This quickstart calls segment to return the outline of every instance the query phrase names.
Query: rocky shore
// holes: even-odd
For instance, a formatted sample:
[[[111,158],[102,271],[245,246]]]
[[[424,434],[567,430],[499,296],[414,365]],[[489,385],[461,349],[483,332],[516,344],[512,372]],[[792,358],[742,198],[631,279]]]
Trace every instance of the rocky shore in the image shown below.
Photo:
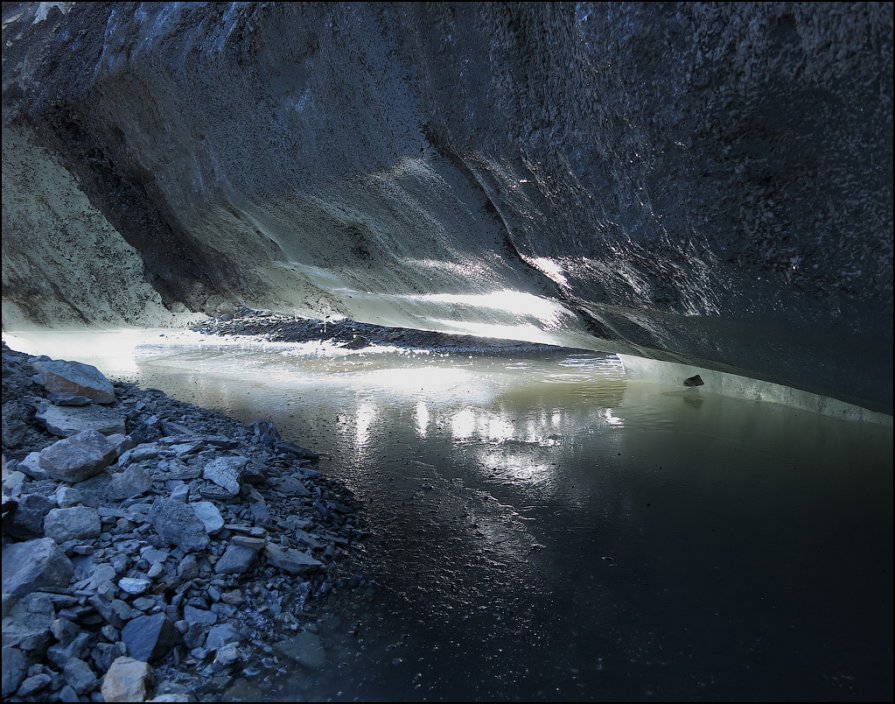
[[[241,307],[191,325],[189,329],[203,334],[224,336],[237,335],[250,335],[274,342],[329,342],[342,348],[355,350],[376,345],[446,354],[479,354],[493,356],[546,352],[555,352],[563,348],[552,345],[510,340],[451,334],[407,328],[389,327],[343,319],[334,321],[304,318]]]
[[[315,453],[281,439],[273,425],[262,420],[250,426],[170,398],[159,391],[108,380],[92,366],[17,353],[2,344],[3,431],[2,698],[11,701],[216,701],[235,676],[268,680],[290,662],[317,668],[323,651],[312,620],[304,616],[305,603],[333,591],[364,583],[358,572],[364,532],[350,491],[314,470]]]

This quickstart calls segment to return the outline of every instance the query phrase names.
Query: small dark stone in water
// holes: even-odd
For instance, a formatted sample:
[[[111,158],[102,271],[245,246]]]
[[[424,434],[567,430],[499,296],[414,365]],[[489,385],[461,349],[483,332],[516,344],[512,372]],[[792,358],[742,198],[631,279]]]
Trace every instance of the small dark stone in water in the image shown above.
[[[704,385],[704,383],[700,375],[697,374],[684,380],[684,385],[688,387],[694,387]]]

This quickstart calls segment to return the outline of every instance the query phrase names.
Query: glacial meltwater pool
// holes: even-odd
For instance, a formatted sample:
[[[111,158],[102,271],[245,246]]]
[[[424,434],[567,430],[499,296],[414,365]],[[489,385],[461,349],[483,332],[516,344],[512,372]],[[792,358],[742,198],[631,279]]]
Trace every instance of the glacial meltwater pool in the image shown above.
[[[230,700],[583,699],[891,700],[893,669],[893,426],[844,421],[784,406],[716,395],[707,390],[629,380],[615,356],[563,352],[516,357],[449,357],[378,350],[348,352],[314,344],[244,344],[212,338],[164,337],[151,333],[3,335],[14,349],[94,363],[108,375],[164,390],[179,399],[222,411],[244,421],[272,420],[283,436],[325,454],[318,468],[345,481],[363,504],[368,537],[365,569],[374,583],[310,605],[327,650],[324,669],[310,672],[294,666],[277,675],[240,680],[222,696]]]

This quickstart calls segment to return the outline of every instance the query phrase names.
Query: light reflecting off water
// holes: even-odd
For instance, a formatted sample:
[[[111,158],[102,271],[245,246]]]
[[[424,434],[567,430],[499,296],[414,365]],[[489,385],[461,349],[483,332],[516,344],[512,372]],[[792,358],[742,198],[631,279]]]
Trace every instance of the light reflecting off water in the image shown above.
[[[325,453],[319,469],[346,481],[366,507],[369,570],[376,587],[346,591],[312,606],[327,650],[327,665],[314,673],[293,665],[276,678],[240,681],[226,696],[238,700],[464,699],[892,700],[892,426],[838,420],[789,407],[628,379],[615,356],[562,353],[514,358],[450,357],[369,350],[351,353],[318,345],[250,345],[144,334],[140,342],[121,343],[116,362],[105,337],[78,345],[73,338],[9,339],[12,347],[95,363],[108,372],[244,420],[271,419],[286,437]]]

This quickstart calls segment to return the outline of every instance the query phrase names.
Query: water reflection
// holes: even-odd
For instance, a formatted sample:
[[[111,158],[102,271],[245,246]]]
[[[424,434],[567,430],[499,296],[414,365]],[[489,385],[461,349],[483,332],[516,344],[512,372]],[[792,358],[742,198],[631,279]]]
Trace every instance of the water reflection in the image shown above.
[[[242,420],[272,419],[286,437],[328,453],[320,468],[345,480],[367,508],[372,590],[337,593],[334,602],[315,605],[329,658],[323,671],[294,670],[243,689],[242,699],[288,700],[551,699],[668,700],[885,699],[892,697],[892,428],[820,417],[803,411],[626,379],[617,358],[588,355],[464,359],[374,352],[346,355],[212,348],[184,350],[155,347],[137,358],[139,381],[187,400],[223,409]]]
[[[430,415],[427,407],[424,401],[417,402],[415,418],[418,437],[424,438],[427,436],[430,419]]]

